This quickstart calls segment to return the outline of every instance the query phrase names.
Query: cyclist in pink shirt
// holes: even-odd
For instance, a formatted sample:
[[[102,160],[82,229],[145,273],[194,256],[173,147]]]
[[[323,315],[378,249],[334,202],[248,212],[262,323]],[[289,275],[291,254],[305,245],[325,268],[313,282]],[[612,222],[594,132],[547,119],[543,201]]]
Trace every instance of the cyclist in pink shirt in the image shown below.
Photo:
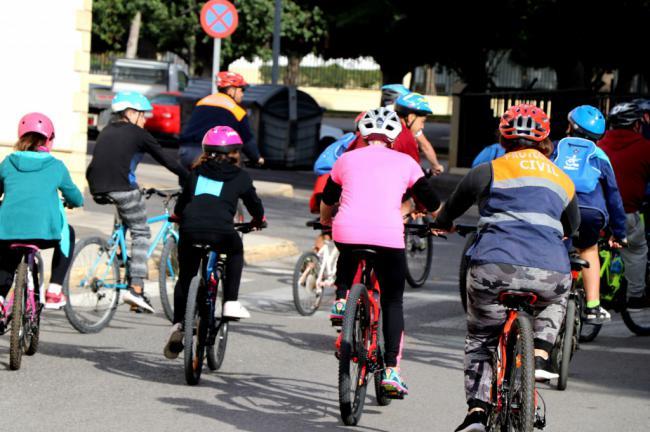
[[[369,145],[356,151],[343,154],[334,164],[330,178],[324,190],[321,203],[321,222],[325,225],[331,224],[334,204],[340,203],[333,225],[333,238],[340,252],[337,267],[337,293],[330,317],[334,323],[340,323],[344,315],[347,292],[356,272],[357,264],[352,251],[356,249],[373,249],[376,253],[374,269],[382,291],[381,300],[385,346],[385,369],[382,384],[387,391],[407,394],[408,390],[399,374],[398,363],[401,353],[404,324],[402,302],[405,283],[406,263],[403,219],[401,205],[404,194],[410,192],[422,202],[430,212],[436,212],[440,206],[440,200],[427,181],[419,165],[408,155],[391,150],[390,146],[403,128],[395,112],[384,108],[367,111],[359,123],[359,131]]]

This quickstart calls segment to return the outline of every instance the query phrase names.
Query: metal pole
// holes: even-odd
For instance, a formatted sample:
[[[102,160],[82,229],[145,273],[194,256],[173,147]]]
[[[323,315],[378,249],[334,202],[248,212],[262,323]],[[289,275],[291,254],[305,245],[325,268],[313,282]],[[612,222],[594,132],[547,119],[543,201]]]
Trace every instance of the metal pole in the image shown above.
[[[282,4],[281,0],[275,0],[275,16],[274,27],[273,42],[272,46],[273,50],[272,82],[272,84],[277,84],[279,79],[279,67],[280,45],[281,21]]]
[[[212,83],[212,93],[217,93],[216,76],[219,71],[220,63],[220,58],[221,38],[214,38],[213,59],[212,78],[213,76]]]

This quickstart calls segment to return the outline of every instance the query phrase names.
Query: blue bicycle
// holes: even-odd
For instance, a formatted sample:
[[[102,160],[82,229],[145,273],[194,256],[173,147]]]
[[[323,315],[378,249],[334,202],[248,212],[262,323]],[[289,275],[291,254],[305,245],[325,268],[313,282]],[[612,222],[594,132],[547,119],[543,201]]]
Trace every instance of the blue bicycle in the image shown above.
[[[108,325],[116,311],[119,302],[120,290],[128,289],[128,264],[129,256],[126,239],[126,228],[116,211],[113,234],[107,239],[98,236],[88,237],[77,242],[69,271],[64,284],[64,292],[67,298],[65,313],[72,326],[81,333],[97,333]],[[147,219],[148,224],[162,223],[147,252],[147,258],[151,258],[159,245],[163,244],[159,268],[159,280],[161,299],[166,316],[171,320],[173,316],[173,290],[178,274],[178,266],[177,251],[178,233],[173,223],[169,221],[171,205],[180,194],[180,191],[164,191],[146,188],[143,192],[147,200],[154,195],[162,197],[165,210],[164,214]],[[105,196],[107,204],[111,203],[111,197]]]

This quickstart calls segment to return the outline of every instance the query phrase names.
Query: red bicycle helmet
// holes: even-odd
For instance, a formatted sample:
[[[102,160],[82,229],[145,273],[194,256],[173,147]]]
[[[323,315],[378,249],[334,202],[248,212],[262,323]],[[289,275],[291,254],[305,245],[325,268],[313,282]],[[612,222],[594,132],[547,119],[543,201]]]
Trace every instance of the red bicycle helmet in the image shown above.
[[[539,142],[544,140],[550,135],[550,122],[549,118],[543,110],[532,104],[519,104],[511,107],[502,115],[499,127],[500,132],[505,139],[515,139],[519,138]]]
[[[222,71],[217,73],[216,79],[218,88],[234,87],[241,88],[245,88],[249,86],[243,77],[243,76],[237,73],[228,71]]]

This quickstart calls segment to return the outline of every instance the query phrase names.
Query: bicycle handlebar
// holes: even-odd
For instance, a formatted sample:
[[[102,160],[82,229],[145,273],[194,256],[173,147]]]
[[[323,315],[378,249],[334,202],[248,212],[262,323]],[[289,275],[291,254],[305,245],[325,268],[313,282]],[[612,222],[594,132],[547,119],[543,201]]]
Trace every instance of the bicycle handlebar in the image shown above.
[[[182,190],[180,189],[161,190],[154,188],[142,188],[142,192],[148,200],[151,196],[156,195],[163,198],[170,199],[180,196]]]
[[[235,223],[234,226],[235,230],[245,234],[256,230],[260,230],[268,227],[267,221],[263,221],[260,226],[252,223],[253,222],[241,223]]]

